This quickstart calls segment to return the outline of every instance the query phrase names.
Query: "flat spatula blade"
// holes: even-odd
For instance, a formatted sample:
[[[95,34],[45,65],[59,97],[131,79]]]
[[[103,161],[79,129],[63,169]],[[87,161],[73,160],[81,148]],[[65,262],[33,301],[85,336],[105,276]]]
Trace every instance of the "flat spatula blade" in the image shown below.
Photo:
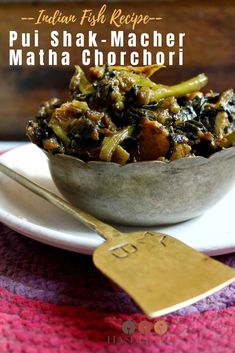
[[[94,251],[93,260],[97,268],[127,292],[147,315],[152,318],[166,314],[193,303],[222,288],[235,280],[235,270],[191,248],[173,237],[158,233],[150,232],[127,233],[105,242]]]

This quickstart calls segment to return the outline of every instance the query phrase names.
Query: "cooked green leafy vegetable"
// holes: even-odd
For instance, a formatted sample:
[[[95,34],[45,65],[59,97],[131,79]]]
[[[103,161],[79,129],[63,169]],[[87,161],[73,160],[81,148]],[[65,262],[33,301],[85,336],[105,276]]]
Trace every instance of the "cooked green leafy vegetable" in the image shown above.
[[[212,92],[204,94],[199,90],[207,84],[207,78],[205,74],[201,74],[184,82],[169,86],[154,82],[150,78],[161,66],[153,65],[142,67],[134,67],[106,66],[90,68],[89,80],[80,66],[75,66],[75,73],[71,80],[70,87],[71,99],[64,103],[55,98],[43,103],[38,112],[34,121],[30,121],[27,126],[27,134],[32,142],[52,153],[59,153],[73,155],[85,161],[94,160],[112,161],[123,165],[127,163],[146,160],[159,160],[168,161],[196,155],[207,157],[216,152],[235,145],[235,98],[234,91],[230,89],[220,94]]]
[[[184,96],[189,93],[193,92],[198,91],[207,84],[208,80],[205,74],[201,74],[189,80],[173,86],[157,86],[156,84],[156,88],[152,87],[151,86],[152,89],[149,94],[149,99],[148,103],[158,101],[159,99],[166,98],[171,96],[175,96],[177,98]],[[144,89],[147,85],[143,85]]]
[[[126,138],[130,138],[133,130],[133,128],[132,126],[128,126],[115,134],[111,137],[105,137],[103,140],[100,153],[99,158],[104,161],[111,161],[113,153],[114,153],[117,148]]]

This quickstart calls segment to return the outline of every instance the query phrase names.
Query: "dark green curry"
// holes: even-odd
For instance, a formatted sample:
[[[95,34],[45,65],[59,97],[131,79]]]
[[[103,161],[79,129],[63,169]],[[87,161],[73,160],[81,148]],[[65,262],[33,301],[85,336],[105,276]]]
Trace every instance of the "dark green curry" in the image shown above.
[[[181,83],[173,86],[167,86],[153,82],[149,77],[161,67],[155,65],[146,67],[111,67],[107,66],[90,68],[89,81],[80,66],[76,66],[76,70],[70,84],[70,98],[68,102],[63,102],[56,98],[49,100],[41,105],[34,121],[29,121],[27,128],[27,134],[31,141],[40,147],[54,154],[59,153],[75,156],[85,161],[93,160],[112,161],[122,164],[133,162],[152,160],[172,161],[180,158],[198,155],[207,157],[216,152],[235,145],[235,96],[232,88],[220,94],[212,92],[204,94],[199,90],[207,84],[207,77],[203,74]]]

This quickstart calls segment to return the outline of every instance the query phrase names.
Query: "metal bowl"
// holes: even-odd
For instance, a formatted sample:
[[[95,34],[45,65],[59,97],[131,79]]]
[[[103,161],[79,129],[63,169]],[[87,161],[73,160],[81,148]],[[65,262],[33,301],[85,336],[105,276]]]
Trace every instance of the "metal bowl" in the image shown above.
[[[170,162],[153,161],[132,163],[122,166],[115,163],[98,161],[84,162],[74,157],[66,155],[53,155],[44,151],[48,158],[49,166],[52,177],[57,187],[64,197],[74,205],[90,213],[104,221],[126,225],[150,226],[176,223],[187,220],[200,215],[217,202],[228,192],[235,180],[235,147],[230,148],[216,153],[207,158],[201,157],[189,157]]]

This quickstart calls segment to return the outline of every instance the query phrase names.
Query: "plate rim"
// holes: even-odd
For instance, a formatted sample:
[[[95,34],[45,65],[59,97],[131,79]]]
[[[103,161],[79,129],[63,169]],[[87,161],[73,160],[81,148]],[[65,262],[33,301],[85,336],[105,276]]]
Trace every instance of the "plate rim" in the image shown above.
[[[101,244],[104,240],[102,237],[95,233],[96,237],[88,239],[89,238],[81,236],[77,238],[74,234],[66,234],[65,232],[39,225],[18,217],[14,214],[12,214],[5,210],[0,205],[0,222],[1,222],[18,233],[45,244],[59,248],[87,255],[92,255],[97,246]],[[28,149],[37,148],[46,160],[46,156],[37,147],[31,143],[26,143],[22,145],[14,148],[0,155],[0,161],[8,163],[7,162],[8,157],[11,165],[11,158],[10,157],[16,153],[22,153],[21,150],[25,153]],[[222,249],[215,246],[211,246],[210,249],[205,249],[199,250],[211,256],[221,255],[228,253],[235,252],[235,239],[234,243],[229,246],[225,245]],[[0,180],[8,178],[5,174],[0,173]],[[50,235],[48,235],[48,230],[50,231]]]
[[[25,219],[21,219],[14,214],[10,213],[0,206],[0,221],[14,231],[32,239],[43,243],[49,245],[54,246],[58,248],[80,253],[87,255],[91,255],[94,251],[98,245],[90,239],[89,245],[86,238],[82,239],[80,236],[79,241],[76,241],[76,236],[71,234],[69,235],[61,231],[36,224]],[[0,161],[4,163],[7,160],[8,156],[14,155],[15,151],[24,150],[35,146],[31,143],[27,143],[17,147],[13,148],[5,152],[0,155]],[[8,177],[1,173],[0,174],[0,179],[7,180]],[[71,238],[73,238],[73,243],[70,242]],[[47,234],[49,229],[50,233],[50,236]],[[97,234],[101,240],[102,242],[102,238]]]

